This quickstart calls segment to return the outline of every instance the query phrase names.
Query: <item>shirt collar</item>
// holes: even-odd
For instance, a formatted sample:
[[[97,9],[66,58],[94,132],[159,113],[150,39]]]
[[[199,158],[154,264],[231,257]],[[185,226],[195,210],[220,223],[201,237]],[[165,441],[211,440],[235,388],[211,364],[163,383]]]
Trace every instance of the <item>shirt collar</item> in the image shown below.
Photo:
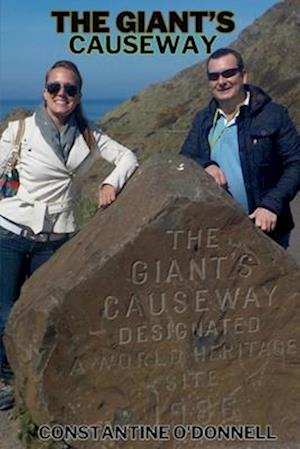
[[[214,122],[215,123],[218,119],[221,114],[224,117],[226,126],[235,123],[237,117],[239,116],[241,107],[244,106],[249,106],[250,102],[250,92],[248,91],[247,90],[245,100],[237,106],[236,111],[233,117],[229,120],[227,119],[226,115],[221,108],[217,108],[215,113]]]

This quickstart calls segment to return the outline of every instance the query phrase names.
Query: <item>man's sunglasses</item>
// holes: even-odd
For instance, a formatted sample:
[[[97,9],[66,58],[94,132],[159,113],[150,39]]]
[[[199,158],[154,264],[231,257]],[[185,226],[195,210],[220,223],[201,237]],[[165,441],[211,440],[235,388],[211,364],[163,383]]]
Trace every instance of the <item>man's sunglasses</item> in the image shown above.
[[[75,85],[68,83],[62,84],[58,82],[47,83],[46,88],[47,90],[50,95],[55,95],[59,92],[61,88],[63,88],[67,95],[71,97],[74,97],[78,92],[78,87]]]
[[[230,78],[236,75],[241,70],[238,68],[232,68],[219,72],[207,72],[208,80],[213,81],[217,81],[219,78],[221,76],[227,79],[228,78]]]

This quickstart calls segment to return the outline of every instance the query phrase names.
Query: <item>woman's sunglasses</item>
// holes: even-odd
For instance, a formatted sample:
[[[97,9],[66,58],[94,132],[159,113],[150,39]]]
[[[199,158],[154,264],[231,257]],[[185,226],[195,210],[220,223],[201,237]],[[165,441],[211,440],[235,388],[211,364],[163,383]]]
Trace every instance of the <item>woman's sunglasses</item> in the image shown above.
[[[219,78],[221,76],[227,79],[233,77],[231,76],[235,76],[241,70],[238,68],[232,68],[219,72],[207,72],[208,80],[213,81],[217,81]]]
[[[68,96],[73,97],[78,93],[78,87],[75,85],[68,83],[62,84],[58,82],[47,83],[46,88],[47,90],[50,95],[55,95],[62,89],[64,89],[65,92]]]

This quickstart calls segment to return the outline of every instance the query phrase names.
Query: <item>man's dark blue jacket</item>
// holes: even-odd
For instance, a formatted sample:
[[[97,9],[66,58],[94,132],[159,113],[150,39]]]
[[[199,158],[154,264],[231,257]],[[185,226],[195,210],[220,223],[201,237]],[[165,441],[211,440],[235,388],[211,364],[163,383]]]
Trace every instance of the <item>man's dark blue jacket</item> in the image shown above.
[[[291,230],[294,225],[289,204],[300,188],[300,138],[285,108],[275,102],[262,90],[256,86],[245,85],[245,89],[250,91],[250,106],[242,106],[237,120],[238,132],[239,152],[250,214],[258,207],[262,207],[276,213],[278,217],[276,231],[278,233],[285,233]],[[211,159],[208,135],[213,123],[215,112],[218,105],[214,98],[208,106],[196,114],[190,131],[181,150],[181,154],[189,157],[201,164],[204,168],[212,164],[219,165]]]

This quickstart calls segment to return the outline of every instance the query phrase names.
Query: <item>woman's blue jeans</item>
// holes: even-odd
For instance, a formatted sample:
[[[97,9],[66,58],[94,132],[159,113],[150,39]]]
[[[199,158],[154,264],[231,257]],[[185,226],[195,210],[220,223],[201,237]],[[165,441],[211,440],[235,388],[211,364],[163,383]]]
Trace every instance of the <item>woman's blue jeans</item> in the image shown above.
[[[56,241],[42,242],[36,242],[17,235],[0,227],[0,378],[3,368],[6,366],[7,362],[3,341],[3,337],[6,323],[12,306],[19,296],[21,287],[27,277],[28,277],[38,268],[50,258],[55,252],[68,238],[64,238]]]

